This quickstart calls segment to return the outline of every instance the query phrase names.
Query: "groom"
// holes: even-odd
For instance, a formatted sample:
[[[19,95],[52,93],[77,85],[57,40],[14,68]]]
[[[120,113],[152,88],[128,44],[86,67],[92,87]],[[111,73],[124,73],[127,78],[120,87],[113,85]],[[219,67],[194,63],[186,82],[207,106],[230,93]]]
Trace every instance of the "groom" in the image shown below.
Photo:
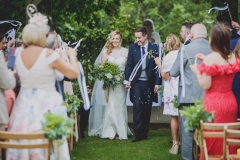
[[[130,88],[130,99],[133,104],[133,117],[135,137],[131,142],[137,142],[143,139],[149,139],[148,134],[148,129],[151,113],[152,101],[157,102],[158,100],[157,92],[158,90],[158,85],[160,85],[161,80],[158,75],[154,69],[156,66],[154,58],[159,56],[159,50],[157,45],[152,43],[147,40],[147,34],[148,32],[146,27],[138,27],[135,31],[135,35],[136,43],[131,44],[129,47],[128,57],[127,64],[125,70],[125,81],[124,79],[125,88]],[[134,68],[144,54],[148,54],[148,55],[139,68],[135,76],[130,83],[129,79],[131,74]]]

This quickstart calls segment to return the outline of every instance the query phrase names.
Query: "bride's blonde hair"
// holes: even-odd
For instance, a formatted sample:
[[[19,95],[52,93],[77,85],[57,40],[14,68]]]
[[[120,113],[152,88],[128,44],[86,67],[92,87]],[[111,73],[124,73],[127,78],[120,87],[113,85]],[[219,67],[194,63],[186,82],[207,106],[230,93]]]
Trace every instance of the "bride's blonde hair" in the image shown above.
[[[115,35],[119,35],[120,36],[120,40],[119,47],[121,46],[122,40],[122,36],[121,32],[120,32],[116,30],[114,32],[113,30],[110,34],[106,44],[106,54],[109,55],[111,54],[114,48],[113,43],[112,45],[112,40]]]

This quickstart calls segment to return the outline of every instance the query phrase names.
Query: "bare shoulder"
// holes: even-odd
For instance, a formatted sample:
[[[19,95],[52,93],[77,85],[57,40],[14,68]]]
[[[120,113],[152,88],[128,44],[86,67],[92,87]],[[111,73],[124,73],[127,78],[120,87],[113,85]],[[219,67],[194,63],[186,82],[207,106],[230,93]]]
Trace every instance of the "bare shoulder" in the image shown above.
[[[214,64],[217,60],[221,58],[222,57],[218,54],[212,52],[212,53],[209,54],[205,56],[204,61],[203,61],[206,65],[210,65]]]
[[[47,49],[46,53],[46,57],[47,57],[54,53],[54,50],[52,49]]]

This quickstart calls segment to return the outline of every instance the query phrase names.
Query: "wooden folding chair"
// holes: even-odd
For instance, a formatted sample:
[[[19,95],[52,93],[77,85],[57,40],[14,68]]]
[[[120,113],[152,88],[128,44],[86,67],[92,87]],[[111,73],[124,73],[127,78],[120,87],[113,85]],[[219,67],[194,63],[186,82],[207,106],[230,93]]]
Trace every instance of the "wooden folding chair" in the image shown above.
[[[237,128],[236,126],[235,130],[233,129],[227,129],[230,127],[226,126],[224,128],[224,133],[225,133],[224,137],[224,141],[226,150],[226,154],[227,160],[229,160],[232,158],[230,157],[235,157],[235,159],[237,159],[236,157],[238,156],[237,153],[233,154],[230,155],[229,152],[228,145],[239,146],[240,146],[240,129],[239,131],[240,127],[240,122],[238,126]],[[240,160],[240,156],[238,157],[239,159]]]
[[[224,140],[224,126],[228,126],[228,128],[233,129],[237,129],[240,123],[239,122],[233,123],[203,123],[202,119],[200,122],[201,126],[202,142],[202,146],[200,147],[202,155],[202,159],[205,160],[215,160],[226,159],[226,149],[224,143],[223,146],[223,155],[209,155],[207,151],[207,149],[206,142],[204,138],[223,138]]]
[[[45,134],[44,132],[26,133],[16,133],[4,131],[0,131],[0,139],[6,141],[0,141],[0,149],[30,149],[45,148],[45,158],[46,160],[50,160],[50,148],[49,141],[45,138]],[[10,138],[12,140],[32,140],[39,139],[43,139],[47,140],[41,143],[38,143],[34,144],[28,143],[20,144],[22,143],[9,142]]]

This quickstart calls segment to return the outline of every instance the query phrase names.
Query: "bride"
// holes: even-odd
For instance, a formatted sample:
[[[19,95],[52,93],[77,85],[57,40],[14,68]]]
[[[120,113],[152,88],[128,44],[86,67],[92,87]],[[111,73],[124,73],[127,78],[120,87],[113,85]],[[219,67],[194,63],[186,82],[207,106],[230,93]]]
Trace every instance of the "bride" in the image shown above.
[[[126,101],[127,90],[125,89],[123,84],[118,85],[114,90],[110,88],[109,94],[105,94],[109,95],[107,105],[105,99],[106,99],[104,92],[105,92],[102,88],[102,82],[98,80],[94,83],[94,87],[91,101],[93,107],[90,111],[89,122],[89,136],[94,136],[98,135],[102,138],[108,138],[112,140],[115,139],[128,139],[128,135],[132,135],[132,134],[128,126],[128,119]],[[128,53],[128,49],[121,47],[122,38],[122,34],[118,31],[113,31],[110,35],[108,40],[105,46],[100,54],[97,59],[95,63],[101,62],[103,63],[107,60],[119,66],[124,71]],[[102,118],[103,112],[105,112],[103,117]]]

